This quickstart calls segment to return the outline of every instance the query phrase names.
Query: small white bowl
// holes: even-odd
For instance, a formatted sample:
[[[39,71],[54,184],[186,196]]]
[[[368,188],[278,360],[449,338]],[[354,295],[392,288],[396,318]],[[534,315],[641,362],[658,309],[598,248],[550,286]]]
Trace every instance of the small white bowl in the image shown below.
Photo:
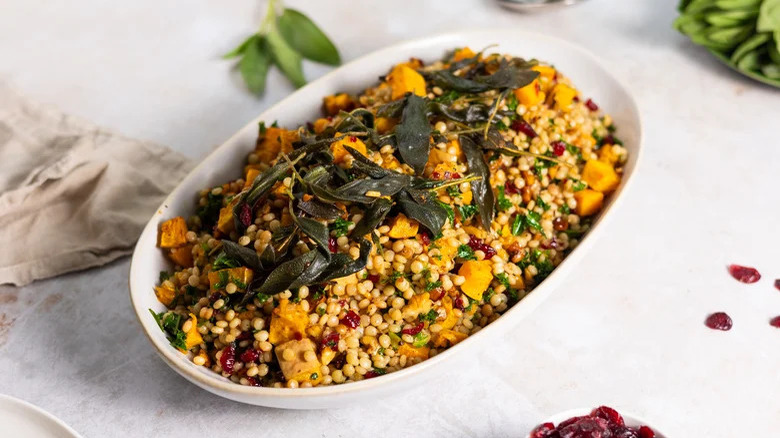
[[[165,362],[178,373],[195,384],[215,394],[241,402],[272,407],[298,409],[329,408],[365,401],[372,401],[382,394],[400,391],[422,381],[445,364],[452,366],[457,355],[476,354],[480,348],[495,342],[505,332],[530,313],[549,295],[589,249],[597,236],[604,231],[604,222],[613,212],[634,177],[641,152],[642,127],[637,106],[630,94],[591,54],[570,43],[544,35],[511,29],[452,33],[405,42],[361,57],[310,83],[266,111],[214,151],[188,175],[167,198],[152,217],[140,236],[132,258],[129,280],[131,301],[144,332]],[[165,309],[152,292],[160,271],[170,269],[170,264],[156,246],[159,223],[179,215],[188,216],[193,212],[197,194],[201,189],[239,178],[246,156],[255,146],[258,120],[277,121],[282,126],[295,126],[318,117],[323,96],[345,91],[357,92],[371,85],[393,65],[413,57],[429,61],[441,58],[446,51],[465,46],[479,49],[497,44],[496,50],[528,58],[536,58],[552,63],[573,80],[575,84],[612,116],[629,155],[620,186],[609,198],[593,228],[577,248],[536,289],[497,320],[457,345],[417,365],[376,378],[340,385],[293,389],[240,386],[202,366],[196,366],[185,356],[172,347],[150,314],[149,308],[161,313]]]
[[[626,426],[632,427],[647,426],[651,428],[655,434],[655,438],[667,438],[670,436],[663,432],[653,424],[637,416],[623,410],[615,408],[615,410],[623,417]],[[592,412],[594,408],[589,409],[583,408],[578,408],[561,412],[554,415],[543,421],[539,422],[536,426],[546,423],[552,423],[557,426],[560,423],[570,418],[588,415]],[[526,438],[530,438],[531,431],[526,436]]]

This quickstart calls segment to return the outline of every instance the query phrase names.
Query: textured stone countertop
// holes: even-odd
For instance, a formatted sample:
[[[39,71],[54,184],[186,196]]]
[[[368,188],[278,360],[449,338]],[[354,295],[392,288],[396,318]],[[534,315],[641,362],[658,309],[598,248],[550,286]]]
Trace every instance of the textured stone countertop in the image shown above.
[[[780,427],[780,330],[768,326],[769,318],[780,314],[780,292],[771,285],[780,275],[780,143],[780,92],[737,75],[671,29],[676,3],[672,0],[589,0],[582,5],[534,15],[511,14],[487,0],[460,1],[308,2],[289,2],[316,17],[349,60],[400,40],[464,28],[515,27],[562,37],[592,51],[632,89],[641,109],[646,132],[645,157],[631,191],[590,253],[549,300],[481,355],[464,361],[461,368],[420,388],[350,408],[308,412],[273,410],[234,403],[209,394],[179,377],[157,357],[135,319],[127,293],[128,260],[19,288],[0,286],[0,392],[29,400],[61,418],[86,437],[125,436],[208,437],[275,436],[326,437],[407,436],[521,437],[545,416],[574,407],[614,405],[654,421],[674,437],[776,436]],[[30,96],[132,136],[158,141],[198,159],[293,88],[273,71],[265,98],[252,98],[220,56],[260,22],[264,6],[252,0],[182,2],[149,0],[126,2],[29,0],[4,4],[0,20],[0,76]],[[733,262],[756,266],[765,276],[759,284],[743,285],[728,277],[726,265]],[[702,325],[707,313],[726,310],[735,320],[731,332],[715,332]],[[325,73],[325,66],[305,65],[309,79]],[[4,240],[36,236],[6,236]]]

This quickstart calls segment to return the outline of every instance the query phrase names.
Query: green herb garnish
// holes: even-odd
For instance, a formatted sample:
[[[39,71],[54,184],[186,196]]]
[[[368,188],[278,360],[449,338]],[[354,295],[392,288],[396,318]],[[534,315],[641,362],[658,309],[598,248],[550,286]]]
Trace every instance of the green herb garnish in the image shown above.
[[[473,249],[466,244],[463,244],[458,247],[456,257],[465,260],[477,260]]]
[[[497,208],[501,211],[505,211],[511,208],[513,204],[505,195],[505,186],[499,186],[498,189],[497,204]]]
[[[277,15],[276,0],[269,0],[267,12],[259,31],[249,37],[233,50],[225,55],[225,59],[240,57],[238,68],[250,91],[256,94],[262,94],[265,87],[266,77],[271,64],[276,65],[287,78],[298,88],[306,83],[302,67],[302,58],[330,65],[340,65],[340,58],[337,48],[314,22],[302,13],[293,9],[283,9],[281,15]]]
[[[334,235],[336,237],[344,236],[349,232],[349,228],[353,223],[353,222],[345,220],[341,218],[336,218],[334,222],[330,224],[330,230]]]

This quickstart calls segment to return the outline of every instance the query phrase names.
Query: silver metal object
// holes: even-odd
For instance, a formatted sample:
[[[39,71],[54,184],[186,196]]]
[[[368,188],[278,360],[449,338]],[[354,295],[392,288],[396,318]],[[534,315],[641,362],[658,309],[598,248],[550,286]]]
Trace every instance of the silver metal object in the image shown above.
[[[561,6],[572,5],[580,2],[583,0],[496,0],[500,5],[506,8],[519,11],[530,11],[542,9],[546,7]]]

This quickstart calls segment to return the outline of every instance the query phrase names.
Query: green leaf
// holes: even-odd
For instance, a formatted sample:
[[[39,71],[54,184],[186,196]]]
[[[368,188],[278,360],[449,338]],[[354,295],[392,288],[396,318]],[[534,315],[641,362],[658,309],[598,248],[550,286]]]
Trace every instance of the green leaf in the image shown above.
[[[413,168],[416,174],[422,174],[429,157],[430,149],[430,143],[431,127],[426,114],[426,100],[414,94],[411,94],[406,97],[406,103],[403,110],[400,123],[395,129],[395,133],[398,143],[398,150],[404,162]]]
[[[242,76],[250,91],[256,94],[260,94],[264,91],[267,74],[271,61],[270,57],[266,49],[264,41],[261,37],[257,36],[249,41],[243,53],[243,56],[239,63],[239,69]]]
[[[325,254],[330,254],[329,249],[329,231],[326,225],[314,219],[293,215],[293,219],[303,232],[307,236],[321,248]]]
[[[770,35],[766,33],[760,33],[754,35],[743,42],[735,49],[730,58],[732,62],[736,63],[740,61],[746,54],[752,51],[765,43],[770,39]]]
[[[274,62],[280,69],[285,76],[292,82],[295,87],[300,87],[306,83],[302,68],[302,56],[292,48],[286,41],[277,28],[273,25],[266,35],[266,41]]]
[[[525,223],[532,228],[536,229],[539,233],[545,233],[541,224],[541,216],[538,212],[530,211],[525,215]]]
[[[336,218],[334,222],[330,226],[331,231],[333,231],[336,237],[345,236],[349,231],[349,226],[353,224],[352,222],[340,218]]]
[[[386,199],[379,199],[363,212],[363,218],[358,222],[353,230],[353,236],[363,236],[374,231],[378,225],[378,224],[382,222],[392,207],[392,202]]]
[[[231,51],[223,55],[223,59],[230,59],[238,56],[243,55],[246,49],[253,40],[257,39],[260,35],[254,34],[245,39],[242,43]]]
[[[304,57],[314,61],[330,65],[338,65],[341,61],[337,48],[315,23],[305,15],[296,10],[290,9],[285,9],[278,20],[278,27],[280,32],[288,43],[294,49]]]
[[[474,205],[473,204],[470,204],[466,205],[458,206],[459,213],[460,211],[462,221],[465,221],[476,214],[478,212],[478,208]]]
[[[473,249],[466,244],[463,244],[458,247],[456,257],[465,260],[477,260]]]
[[[460,135],[459,139],[461,146],[466,158],[470,173],[482,178],[471,183],[474,202],[478,207],[483,228],[490,229],[494,215],[495,203],[494,195],[490,183],[490,169],[481,150],[477,146],[469,136]]]
[[[764,0],[761,4],[759,15],[756,27],[759,32],[772,32],[780,30],[780,0]]]
[[[498,186],[498,193],[496,205],[500,211],[505,211],[512,207],[511,201],[506,197],[505,192],[505,186]]]
[[[525,230],[526,226],[524,219],[524,216],[521,214],[517,214],[513,222],[511,230],[513,235],[519,235]]]

